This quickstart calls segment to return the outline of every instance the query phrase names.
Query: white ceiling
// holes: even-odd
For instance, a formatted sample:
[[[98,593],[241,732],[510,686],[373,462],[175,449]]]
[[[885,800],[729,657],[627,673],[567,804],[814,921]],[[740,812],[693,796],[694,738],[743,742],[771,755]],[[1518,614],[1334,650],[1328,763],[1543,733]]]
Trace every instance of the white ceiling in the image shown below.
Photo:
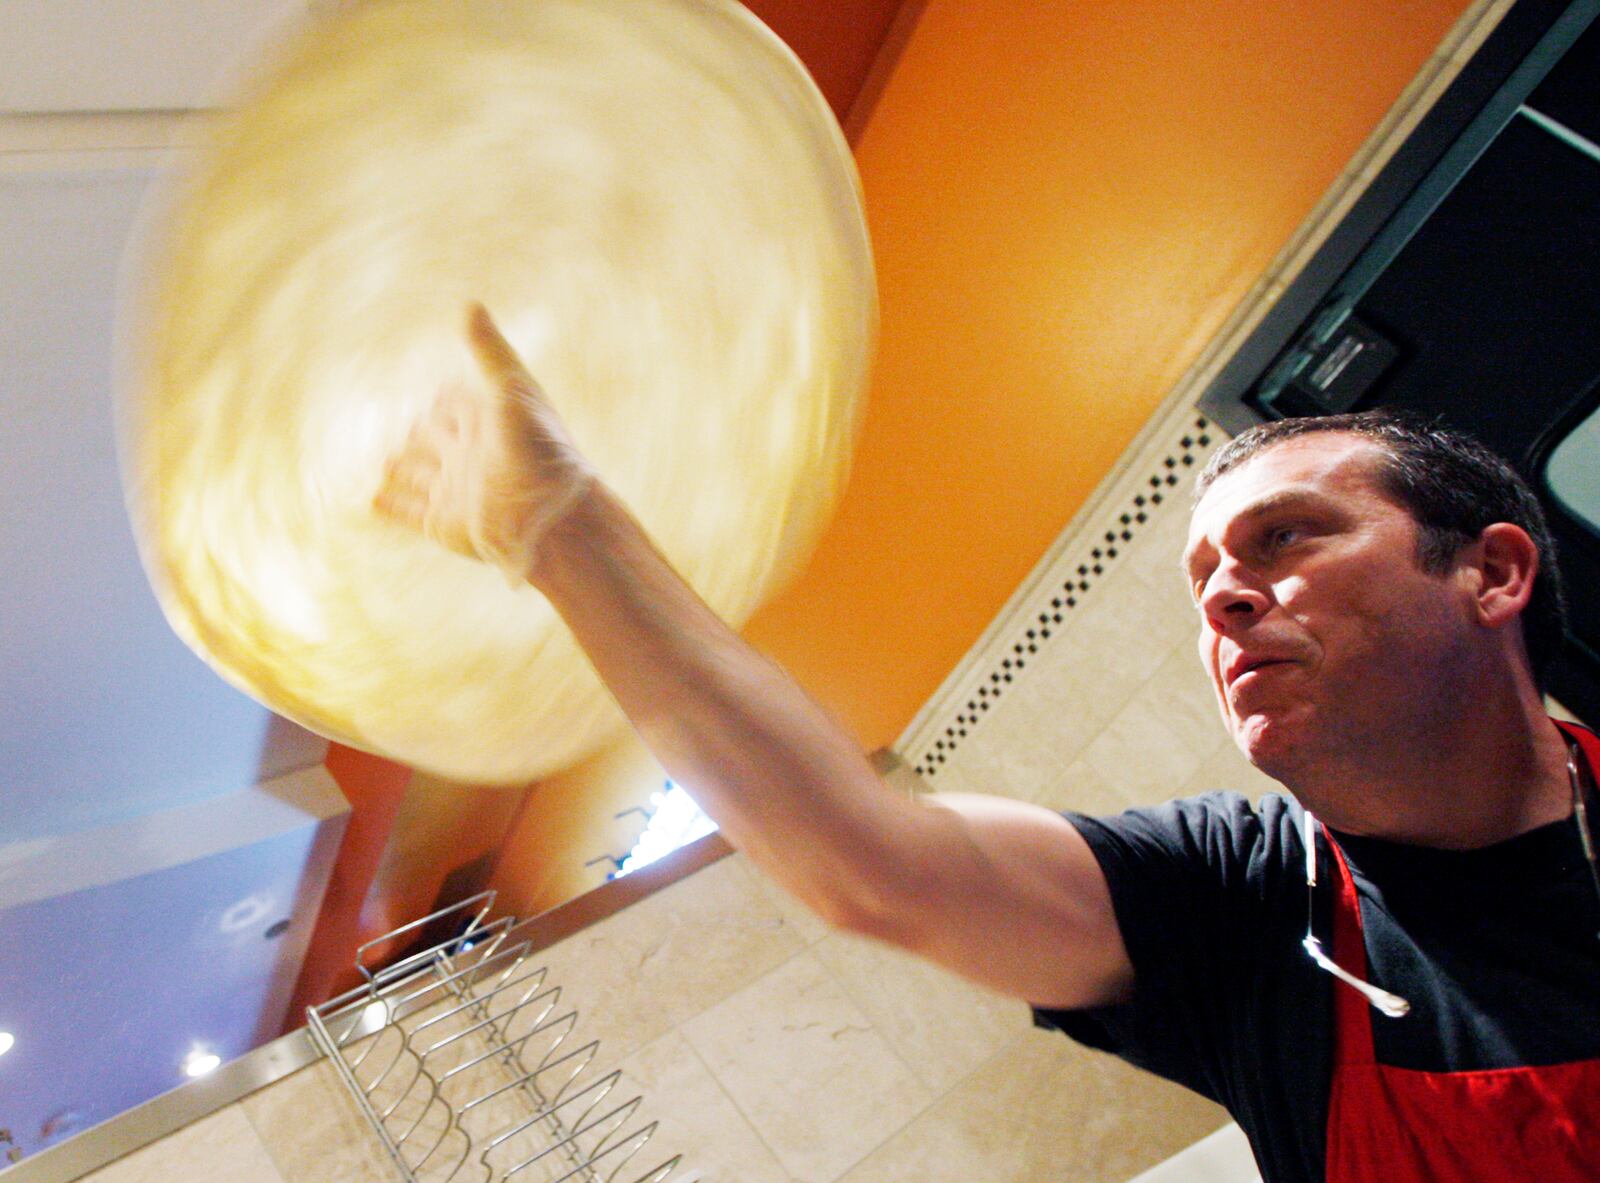
[[[327,745],[228,687],[170,633],[143,576],[123,506],[114,435],[113,338],[123,251],[151,183],[181,155],[129,146],[179,122],[149,119],[139,108],[204,108],[212,99],[216,69],[250,46],[279,0],[0,0],[0,586],[0,987],[0,1027],[17,1038],[0,1062],[0,1122],[29,1153],[87,1123],[180,1083],[180,1052],[199,1043],[230,1057],[277,1031],[316,913],[347,807],[320,765]]]
[[[314,7],[303,0],[184,0],[180,3],[156,3],[151,0],[7,0],[0,4],[0,112],[99,112],[137,110],[180,110],[213,105],[220,70],[245,57],[260,39]]]
[[[27,839],[110,822],[242,787],[321,758],[322,746],[224,684],[169,631],[144,580],[124,511],[113,436],[111,345],[118,263],[151,171],[87,167],[0,174],[0,225],[7,227],[0,297],[0,485],[6,500],[0,523],[0,605],[0,702],[7,704],[0,732],[0,765],[8,807],[0,824],[0,842]]]

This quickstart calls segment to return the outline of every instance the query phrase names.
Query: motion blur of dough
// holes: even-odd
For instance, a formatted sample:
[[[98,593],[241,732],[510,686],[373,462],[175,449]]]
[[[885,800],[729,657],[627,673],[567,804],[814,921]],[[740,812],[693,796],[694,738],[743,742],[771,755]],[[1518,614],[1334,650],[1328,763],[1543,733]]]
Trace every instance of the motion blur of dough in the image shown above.
[[[737,4],[699,0],[390,1],[366,5],[304,31],[258,71],[147,235],[123,411],[127,493],[147,569],[173,628],[227,678],[282,713],[333,738],[462,780],[511,782],[546,775],[591,751],[623,724],[571,638],[539,593],[378,518],[370,508],[385,460],[443,388],[489,396],[464,342],[465,307],[482,300],[544,387],[582,449],[712,608],[737,624],[794,573],[821,531],[842,487],[877,323],[871,266],[853,163],[828,107],[791,53]]]

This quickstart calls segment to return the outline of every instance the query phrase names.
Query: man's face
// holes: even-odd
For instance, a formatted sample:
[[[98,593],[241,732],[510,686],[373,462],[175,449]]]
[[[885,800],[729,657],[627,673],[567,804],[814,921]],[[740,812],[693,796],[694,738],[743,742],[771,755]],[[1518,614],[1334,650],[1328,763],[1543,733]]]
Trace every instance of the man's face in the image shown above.
[[[1413,742],[1426,712],[1440,702],[1440,681],[1461,668],[1469,633],[1469,597],[1455,571],[1432,576],[1417,566],[1417,526],[1408,511],[1382,494],[1377,476],[1382,454],[1378,446],[1355,435],[1321,432],[1272,446],[1220,478],[1207,491],[1194,512],[1183,564],[1202,620],[1200,650],[1229,732],[1248,758],[1267,773],[1289,781],[1332,768],[1358,754],[1352,745],[1380,753],[1385,742]]]

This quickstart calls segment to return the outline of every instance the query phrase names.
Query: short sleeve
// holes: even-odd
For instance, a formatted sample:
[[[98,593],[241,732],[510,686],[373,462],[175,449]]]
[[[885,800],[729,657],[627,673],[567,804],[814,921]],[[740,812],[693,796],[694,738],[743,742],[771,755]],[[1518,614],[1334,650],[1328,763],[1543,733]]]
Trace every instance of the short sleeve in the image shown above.
[[[1242,1081],[1267,1070],[1276,1026],[1284,1014],[1283,988],[1292,992],[1307,982],[1299,942],[1304,929],[1303,857],[1294,821],[1299,812],[1281,798],[1267,797],[1260,812],[1239,794],[1215,793],[1103,818],[1067,814],[1094,852],[1108,880],[1118,923],[1136,975],[1131,1001],[1114,1006],[1074,1011],[1035,1009],[1035,1022],[1175,1081],[1234,1109]]]

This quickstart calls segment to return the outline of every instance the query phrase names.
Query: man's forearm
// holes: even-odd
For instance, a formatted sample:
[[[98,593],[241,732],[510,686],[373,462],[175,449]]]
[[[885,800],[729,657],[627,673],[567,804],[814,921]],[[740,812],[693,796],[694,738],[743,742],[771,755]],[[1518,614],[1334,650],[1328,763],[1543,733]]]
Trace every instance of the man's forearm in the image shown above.
[[[784,885],[836,923],[877,928],[901,883],[896,845],[915,841],[911,831],[921,824],[920,809],[883,786],[848,733],[798,687],[787,674],[732,632],[675,573],[621,503],[604,486],[596,486],[541,537],[530,580],[555,606],[644,740],[672,777],[687,787],[732,841]]]

